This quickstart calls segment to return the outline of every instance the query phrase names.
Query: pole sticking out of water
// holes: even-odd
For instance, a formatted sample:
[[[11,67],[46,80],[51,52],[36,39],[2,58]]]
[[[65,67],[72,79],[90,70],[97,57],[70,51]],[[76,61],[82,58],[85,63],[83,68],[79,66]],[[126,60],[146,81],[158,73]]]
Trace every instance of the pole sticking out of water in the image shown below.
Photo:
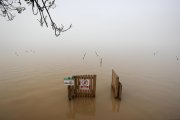
[[[83,61],[86,55],[86,51],[83,57]]]
[[[102,67],[102,57],[100,60],[100,67]]]
[[[177,62],[179,60],[178,56],[176,56]]]
[[[98,57],[99,56],[97,52],[95,51],[96,56]]]
[[[155,53],[154,51],[154,57],[158,52],[157,50]]]
[[[19,56],[19,54],[17,52],[13,53],[17,56]]]

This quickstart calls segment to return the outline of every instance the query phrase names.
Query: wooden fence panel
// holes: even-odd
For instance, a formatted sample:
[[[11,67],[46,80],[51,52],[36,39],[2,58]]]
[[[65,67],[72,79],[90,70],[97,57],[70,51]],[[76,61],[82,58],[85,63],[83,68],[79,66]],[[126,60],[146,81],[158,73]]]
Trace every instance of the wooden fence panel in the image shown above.
[[[113,90],[114,93],[114,97],[121,100],[122,89],[122,85],[120,81],[119,80],[119,76],[114,72],[116,71],[112,70],[112,81],[111,86]]]
[[[75,75],[77,76],[73,76],[74,81],[74,85],[75,86],[71,87],[68,86],[68,96],[70,101],[73,97],[95,97],[96,91],[96,75]]]

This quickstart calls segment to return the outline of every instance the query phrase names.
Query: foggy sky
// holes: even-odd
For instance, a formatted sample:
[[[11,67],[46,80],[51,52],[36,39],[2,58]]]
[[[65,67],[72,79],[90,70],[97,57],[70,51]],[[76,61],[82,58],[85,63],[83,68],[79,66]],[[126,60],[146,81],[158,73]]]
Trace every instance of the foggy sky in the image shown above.
[[[51,28],[41,27],[37,20],[40,17],[32,15],[31,8],[27,6],[27,9],[21,14],[16,14],[14,21],[6,21],[6,18],[0,17],[0,25],[1,33],[0,46],[0,50],[1,58],[6,58],[6,56],[12,56],[13,51],[18,51],[28,49],[32,49],[44,51],[62,51],[67,50],[72,51],[76,50],[80,52],[90,50],[98,50],[106,52],[110,51],[110,53],[114,51],[133,51],[137,50],[142,51],[152,51],[160,50],[165,52],[172,51],[168,54],[180,55],[180,6],[180,0],[75,0],[59,0],[55,2],[57,7],[53,10],[51,10],[52,17],[58,26],[62,24],[68,27],[71,23],[74,26],[70,30],[64,33],[58,37],[55,37],[54,32]]]

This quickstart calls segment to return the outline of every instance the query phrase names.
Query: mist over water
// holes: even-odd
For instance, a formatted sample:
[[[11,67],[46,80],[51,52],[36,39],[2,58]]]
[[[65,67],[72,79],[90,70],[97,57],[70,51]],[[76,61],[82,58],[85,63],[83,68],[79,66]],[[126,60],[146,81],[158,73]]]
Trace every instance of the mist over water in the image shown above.
[[[145,0],[132,1],[112,0],[86,1],[80,0],[76,1],[57,1],[57,8],[52,11],[53,18],[60,24],[68,25],[73,24],[73,28],[64,33],[59,37],[55,37],[51,29],[40,27],[35,16],[33,16],[30,9],[17,16],[14,21],[8,22],[0,17],[1,34],[0,45],[0,120],[68,120],[72,119],[83,120],[87,120],[91,119],[96,120],[102,119],[113,120],[117,120],[121,119],[126,120],[175,120],[180,119],[179,113],[180,109],[179,100],[180,102],[180,46],[180,10],[179,6],[180,2],[177,0],[159,0],[143,1]],[[64,77],[75,75],[82,75],[85,74],[97,74],[97,79],[96,98],[79,98],[69,101],[68,98],[67,86],[64,85]],[[117,101],[112,97],[111,88],[111,74],[113,68],[118,75],[123,86],[122,93],[122,101]]]
[[[39,51],[34,54],[26,53],[25,55],[17,56],[13,54],[12,55],[13,60],[3,61],[7,64],[1,64],[0,97],[0,115],[2,120],[36,119],[39,120],[53,119],[55,120],[62,119],[66,120],[71,119],[138,119],[142,120],[147,119],[175,119],[180,117],[179,112],[180,108],[178,104],[180,99],[180,97],[178,93],[180,89],[179,87],[180,83],[179,79],[180,63],[176,58],[171,58],[168,56],[164,56],[159,53],[154,57],[153,53],[143,52],[127,52],[119,50],[118,52],[111,50],[109,52],[97,52],[102,56],[103,60],[102,67],[100,67],[100,57],[97,57],[93,49],[88,51],[84,61],[83,58],[84,52],[73,52],[69,55],[66,54],[70,53],[65,51],[59,56],[56,50],[51,50],[54,51],[54,55],[49,53],[45,55]],[[67,86],[64,85],[63,80],[64,77],[74,75],[80,75],[83,74],[97,74],[97,93],[96,98],[92,99],[86,98],[79,98],[68,102],[67,90]],[[112,97],[111,90],[111,71],[113,68],[119,76],[123,86],[122,98],[121,102],[117,101]],[[107,51],[109,50],[105,49],[103,50]]]

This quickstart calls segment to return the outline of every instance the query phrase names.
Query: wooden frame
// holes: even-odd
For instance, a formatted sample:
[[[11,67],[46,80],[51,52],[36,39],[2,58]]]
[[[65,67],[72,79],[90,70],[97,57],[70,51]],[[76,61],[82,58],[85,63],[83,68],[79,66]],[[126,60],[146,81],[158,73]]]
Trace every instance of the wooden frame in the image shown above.
[[[75,75],[77,76],[73,76],[74,82],[74,86],[68,86],[68,94],[69,100],[73,99],[75,97],[95,97],[96,93],[96,75]],[[80,85],[80,81],[83,80],[88,80],[89,84],[88,89],[81,89]]]

